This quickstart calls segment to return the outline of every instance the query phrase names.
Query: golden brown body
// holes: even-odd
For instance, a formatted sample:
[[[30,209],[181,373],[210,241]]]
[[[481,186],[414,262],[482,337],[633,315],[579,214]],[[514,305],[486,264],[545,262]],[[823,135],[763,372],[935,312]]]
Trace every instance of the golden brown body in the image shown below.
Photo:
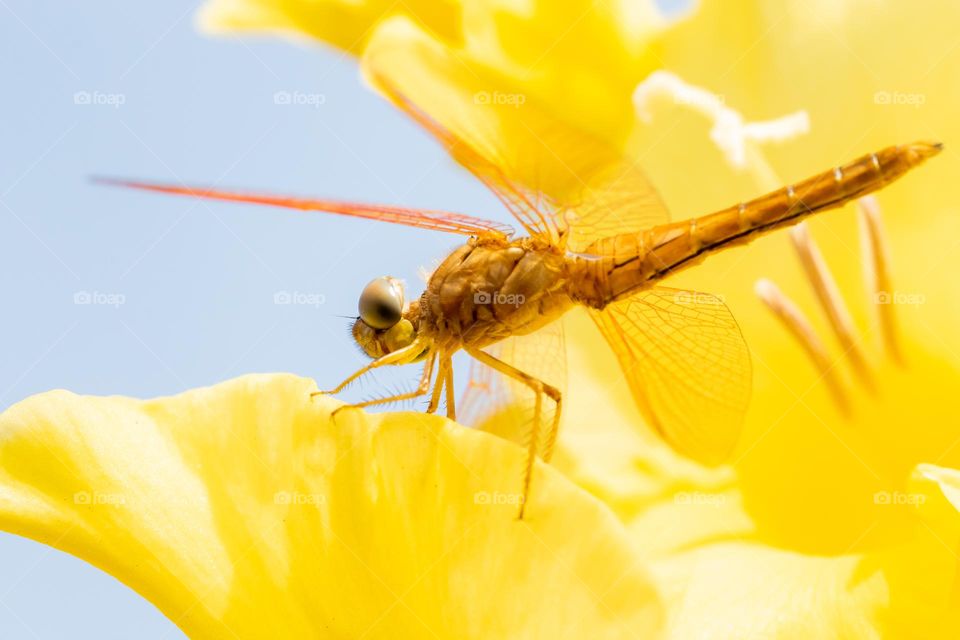
[[[365,407],[431,394],[427,412],[436,411],[445,388],[448,417],[455,419],[452,355],[461,350],[492,369],[530,389],[534,401],[521,506],[527,497],[537,454],[548,460],[560,422],[562,395],[559,389],[482,349],[510,337],[529,334],[553,322],[574,305],[586,306],[617,356],[628,384],[648,422],[681,450],[713,458],[734,443],[749,396],[750,376],[749,354],[735,320],[720,300],[702,295],[692,300],[699,307],[691,314],[689,293],[658,286],[659,281],[721,249],[746,243],[760,235],[796,223],[817,212],[834,208],[885,186],[940,151],[940,144],[920,142],[886,149],[744,203],[704,216],[676,223],[638,225],[638,213],[662,207],[633,163],[621,163],[592,176],[575,173],[570,180],[588,185],[587,197],[571,196],[571,201],[546,212],[538,207],[539,198],[513,186],[502,171],[430,121],[421,121],[452,145],[459,158],[500,197],[531,236],[511,241],[511,229],[495,222],[447,212],[229,192],[121,181],[125,186],[229,201],[268,204],[302,210],[318,210],[473,236],[441,262],[420,298],[406,305],[400,282],[387,276],[372,281],[363,292],[353,330],[354,339],[373,360],[334,388],[333,394],[375,367],[424,362],[423,374],[415,391],[344,406]],[[547,432],[539,434],[544,395],[556,404]],[[568,225],[565,206],[575,214]]]
[[[813,213],[837,207],[886,185],[939,150],[938,145],[919,144],[891,147],[750,201],[705,216],[600,239],[580,253],[566,253],[554,245],[530,237],[511,241],[497,236],[474,238],[450,254],[432,275],[420,300],[408,313],[418,322],[417,335],[432,340],[441,352],[465,348],[480,349],[512,335],[525,335],[551,323],[576,303],[598,309],[629,296],[723,248],[747,243],[760,235],[796,223]]]
[[[567,293],[568,261],[564,253],[555,247],[530,238],[511,241],[495,238],[473,239],[450,254],[432,275],[416,309],[419,316],[418,334],[433,339],[441,350],[457,349],[465,346],[481,348],[510,336],[530,333],[555,320],[574,304]]]
[[[622,299],[683,268],[696,264],[708,255],[723,248],[747,243],[760,235],[799,222],[811,214],[837,207],[885,186],[939,151],[942,146],[932,143],[917,143],[887,148],[798,183],[714,213],[684,221],[660,225],[635,233],[611,236],[596,241],[580,255],[572,256],[570,297],[582,303],[600,309],[611,302]]]

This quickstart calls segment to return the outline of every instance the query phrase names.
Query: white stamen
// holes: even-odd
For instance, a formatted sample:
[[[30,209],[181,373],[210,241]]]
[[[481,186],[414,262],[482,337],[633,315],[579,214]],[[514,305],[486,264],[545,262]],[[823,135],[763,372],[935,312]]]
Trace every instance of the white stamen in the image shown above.
[[[638,115],[645,123],[653,120],[651,105],[655,99],[665,97],[671,99],[674,104],[689,107],[713,121],[710,137],[725,155],[729,163],[738,170],[746,169],[748,162],[748,143],[782,142],[809,132],[810,124],[808,113],[802,110],[776,119],[757,122],[746,122],[740,113],[725,105],[723,98],[703,88],[687,83],[675,74],[665,71],[654,71],[636,89],[633,96]]]

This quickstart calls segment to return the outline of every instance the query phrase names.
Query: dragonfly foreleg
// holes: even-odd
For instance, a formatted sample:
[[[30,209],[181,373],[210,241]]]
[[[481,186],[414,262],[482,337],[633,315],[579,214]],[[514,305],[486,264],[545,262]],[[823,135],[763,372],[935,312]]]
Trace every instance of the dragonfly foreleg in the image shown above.
[[[413,399],[427,394],[430,388],[430,383],[432,376],[434,364],[436,360],[436,353],[432,348],[427,354],[422,375],[416,390],[409,392],[381,398],[374,399],[357,403],[343,405],[339,407],[332,412],[331,417],[340,411],[347,408],[361,408]]]
[[[439,367],[430,402],[426,412],[429,413],[435,413],[439,405],[441,391],[442,392],[445,388],[446,392],[447,418],[456,421],[455,404],[455,397],[453,385],[453,376],[452,359],[450,355],[444,354],[439,355]]]
[[[338,393],[355,380],[376,368],[388,365],[404,364],[413,361],[423,351],[424,343],[419,340],[414,340],[410,345],[387,354],[371,362],[348,377],[333,389],[328,391],[317,391],[310,394],[311,398],[318,395],[325,394],[330,395]]]
[[[444,384],[446,391],[447,418],[456,422],[455,396],[453,370],[451,356],[447,355],[445,358],[447,363],[446,374]]]
[[[439,367],[436,380],[434,384],[429,405],[425,411],[430,414],[435,413],[439,405],[440,397],[446,379],[447,369],[450,365],[449,358],[442,355],[439,358]]]
[[[534,418],[528,442],[523,481],[523,493],[518,518],[522,519],[524,515],[540,440],[540,427],[543,395],[549,396],[555,403],[554,415],[545,438],[542,456],[544,460],[549,461],[559,428],[561,412],[562,395],[558,389],[480,350],[467,349],[468,354],[504,375],[514,379],[529,387],[535,393]]]

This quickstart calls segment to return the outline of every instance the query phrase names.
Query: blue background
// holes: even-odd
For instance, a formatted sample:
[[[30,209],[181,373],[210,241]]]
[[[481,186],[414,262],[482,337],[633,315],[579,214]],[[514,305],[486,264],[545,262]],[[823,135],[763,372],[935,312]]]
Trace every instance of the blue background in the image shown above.
[[[458,241],[454,236],[331,216],[169,198],[92,185],[87,176],[104,174],[457,210],[505,220],[507,215],[484,189],[456,167],[430,138],[360,83],[355,62],[332,50],[267,39],[211,39],[192,27],[196,2],[186,0],[146,3],[106,0],[90,3],[0,0],[0,66],[4,83],[0,129],[0,285],[5,310],[0,363],[0,405],[4,408],[34,393],[60,387],[88,394],[165,395],[250,372],[289,371],[316,378],[323,389],[364,363],[347,332],[349,321],[336,316],[355,314],[357,293],[369,279],[387,273],[404,279],[419,294],[418,268],[444,256]],[[0,638],[178,638],[183,634],[147,602],[109,576],[75,558],[15,536],[0,533]],[[277,305],[274,296],[283,292],[324,298],[323,305]],[[418,372],[408,367],[379,376],[381,385],[412,384]],[[276,105],[276,92],[310,94],[323,104]],[[365,393],[362,388],[345,396],[356,399]],[[77,304],[85,296],[100,304]]]
[[[421,287],[418,271],[458,244],[455,236],[338,217],[180,199],[106,188],[88,183],[89,174],[116,175],[467,211],[507,220],[494,199],[449,160],[439,146],[360,82],[355,61],[331,50],[266,39],[215,39],[199,34],[192,24],[197,2],[133,3],[115,0],[86,3],[1,0],[0,63],[4,85],[0,131],[0,286],[5,308],[0,367],[0,402],[4,408],[34,393],[60,387],[88,394],[165,395],[250,372],[289,371],[315,378],[321,387],[330,387],[364,362],[347,332],[349,321],[336,316],[355,314],[357,294],[372,277],[389,274],[406,279],[416,294]],[[4,533],[0,538],[0,638],[177,638],[183,635],[153,607],[111,577],[70,556]],[[278,92],[322,95],[322,105],[277,105],[273,96]],[[278,292],[308,294],[325,300],[321,306],[274,304]],[[377,383],[411,385],[418,371],[405,367],[379,376]],[[122,297],[123,305],[74,303],[83,294],[104,304]],[[344,396],[357,399],[377,386],[375,382]]]

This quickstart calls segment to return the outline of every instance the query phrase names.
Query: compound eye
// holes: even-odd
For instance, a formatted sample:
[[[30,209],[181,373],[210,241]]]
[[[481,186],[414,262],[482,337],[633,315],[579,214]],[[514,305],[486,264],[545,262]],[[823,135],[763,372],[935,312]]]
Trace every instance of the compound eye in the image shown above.
[[[387,329],[395,325],[401,319],[403,304],[403,294],[401,285],[396,279],[389,277],[382,277],[373,280],[366,286],[361,294],[358,307],[361,320],[370,327],[380,330]]]

